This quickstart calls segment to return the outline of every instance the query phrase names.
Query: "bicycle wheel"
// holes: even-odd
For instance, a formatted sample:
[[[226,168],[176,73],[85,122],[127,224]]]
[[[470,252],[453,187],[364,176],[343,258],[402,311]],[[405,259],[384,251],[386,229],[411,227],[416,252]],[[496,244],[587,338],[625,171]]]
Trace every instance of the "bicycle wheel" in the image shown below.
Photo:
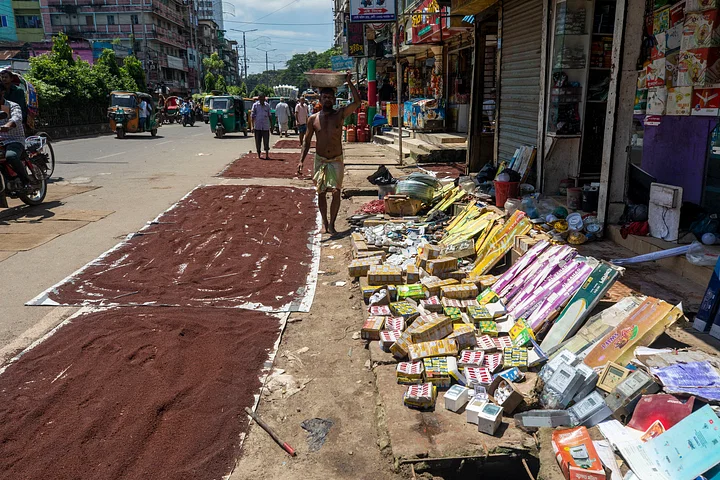
[[[45,132],[38,132],[37,135],[46,138],[46,143],[43,149],[42,153],[47,155],[48,160],[47,165],[46,178],[50,179],[54,172],[55,165],[55,161],[54,150],[52,146],[50,136]]]

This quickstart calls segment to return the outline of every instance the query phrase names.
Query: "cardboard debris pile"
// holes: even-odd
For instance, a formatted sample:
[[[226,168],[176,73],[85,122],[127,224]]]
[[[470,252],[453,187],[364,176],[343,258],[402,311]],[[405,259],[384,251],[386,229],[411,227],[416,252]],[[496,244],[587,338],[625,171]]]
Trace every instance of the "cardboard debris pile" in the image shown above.
[[[454,216],[369,219],[352,234],[354,258],[348,267],[349,275],[357,278],[368,310],[361,336],[397,358],[397,382],[408,387],[402,400],[408,408],[432,411],[440,407],[457,413],[458,422],[473,423],[482,434],[497,435],[502,421],[519,428],[559,427],[552,441],[566,478],[608,478],[605,469],[615,460],[612,450],[619,452],[641,480],[655,480],[662,469],[685,468],[695,476],[668,474],[667,479],[694,478],[720,463],[720,449],[690,469],[684,459],[664,461],[657,450],[651,455],[642,452],[644,444],[663,438],[680,448],[709,449],[700,437],[679,444],[669,433],[680,426],[685,439],[685,419],[697,416],[697,426],[713,420],[707,442],[719,434],[720,422],[710,407],[692,412],[692,404],[720,402],[720,359],[693,351],[654,350],[648,347],[672,324],[683,316],[682,308],[653,297],[629,296],[597,313],[593,311],[624,270],[605,261],[580,255],[573,246],[556,241],[519,210],[506,217],[502,211],[449,187],[438,201],[444,210],[463,199]],[[609,443],[595,445],[585,429],[599,426]]]

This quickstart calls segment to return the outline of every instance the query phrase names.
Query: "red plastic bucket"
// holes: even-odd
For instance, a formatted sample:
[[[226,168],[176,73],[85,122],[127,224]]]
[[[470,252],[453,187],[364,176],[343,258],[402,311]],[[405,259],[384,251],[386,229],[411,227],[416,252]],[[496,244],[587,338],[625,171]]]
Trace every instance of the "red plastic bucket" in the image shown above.
[[[508,182],[494,181],[496,200],[496,204],[499,208],[503,208],[508,198],[516,198],[519,196],[519,192],[520,182]]]

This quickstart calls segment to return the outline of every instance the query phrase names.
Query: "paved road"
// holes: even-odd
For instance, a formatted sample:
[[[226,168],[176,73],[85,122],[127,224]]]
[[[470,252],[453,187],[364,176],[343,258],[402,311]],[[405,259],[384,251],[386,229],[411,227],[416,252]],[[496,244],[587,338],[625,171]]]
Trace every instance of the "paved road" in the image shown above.
[[[148,134],[128,135],[123,141],[110,136],[62,141],[55,143],[56,161],[55,181],[94,185],[102,188],[64,199],[62,208],[77,210],[112,210],[113,214],[53,240],[35,249],[19,253],[0,263],[3,281],[0,296],[0,365],[9,348],[21,346],[17,343],[23,338],[26,344],[54,326],[61,311],[53,311],[53,307],[25,307],[24,303],[70,274],[114,245],[128,233],[136,231],[200,183],[218,183],[219,179],[213,177],[228,163],[254,147],[254,141],[239,134],[232,134],[221,140],[214,138],[206,124],[196,123],[195,127],[163,126],[155,139]]]

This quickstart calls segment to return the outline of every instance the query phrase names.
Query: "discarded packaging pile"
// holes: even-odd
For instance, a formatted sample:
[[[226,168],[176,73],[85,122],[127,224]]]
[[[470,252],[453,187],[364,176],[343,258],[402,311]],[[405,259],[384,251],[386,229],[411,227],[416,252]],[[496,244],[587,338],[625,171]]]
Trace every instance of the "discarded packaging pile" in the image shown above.
[[[505,219],[502,212],[460,192],[447,190],[436,202],[447,203],[442,210],[463,199],[467,202],[454,218],[420,217],[369,220],[353,234],[354,259],[349,266],[349,276],[357,277],[369,312],[361,330],[361,338],[376,342],[397,358],[397,382],[408,386],[402,402],[408,407],[432,412],[440,394],[445,407],[489,435],[495,435],[504,418],[521,428],[568,427],[553,433],[558,462],[567,478],[607,478],[604,467],[619,470],[612,449],[620,453],[638,478],[645,480],[695,478],[720,462],[718,446],[720,421],[710,407],[692,410],[702,403],[720,402],[720,359],[695,351],[656,350],[648,347],[671,325],[683,316],[681,308],[652,297],[628,296],[604,310],[590,316],[624,269],[594,258],[581,256],[573,246],[557,244],[518,210]],[[595,446],[586,429],[597,426],[609,441]],[[694,453],[666,459],[661,453],[669,451],[669,444]],[[691,462],[698,450],[704,452],[703,462]]]

